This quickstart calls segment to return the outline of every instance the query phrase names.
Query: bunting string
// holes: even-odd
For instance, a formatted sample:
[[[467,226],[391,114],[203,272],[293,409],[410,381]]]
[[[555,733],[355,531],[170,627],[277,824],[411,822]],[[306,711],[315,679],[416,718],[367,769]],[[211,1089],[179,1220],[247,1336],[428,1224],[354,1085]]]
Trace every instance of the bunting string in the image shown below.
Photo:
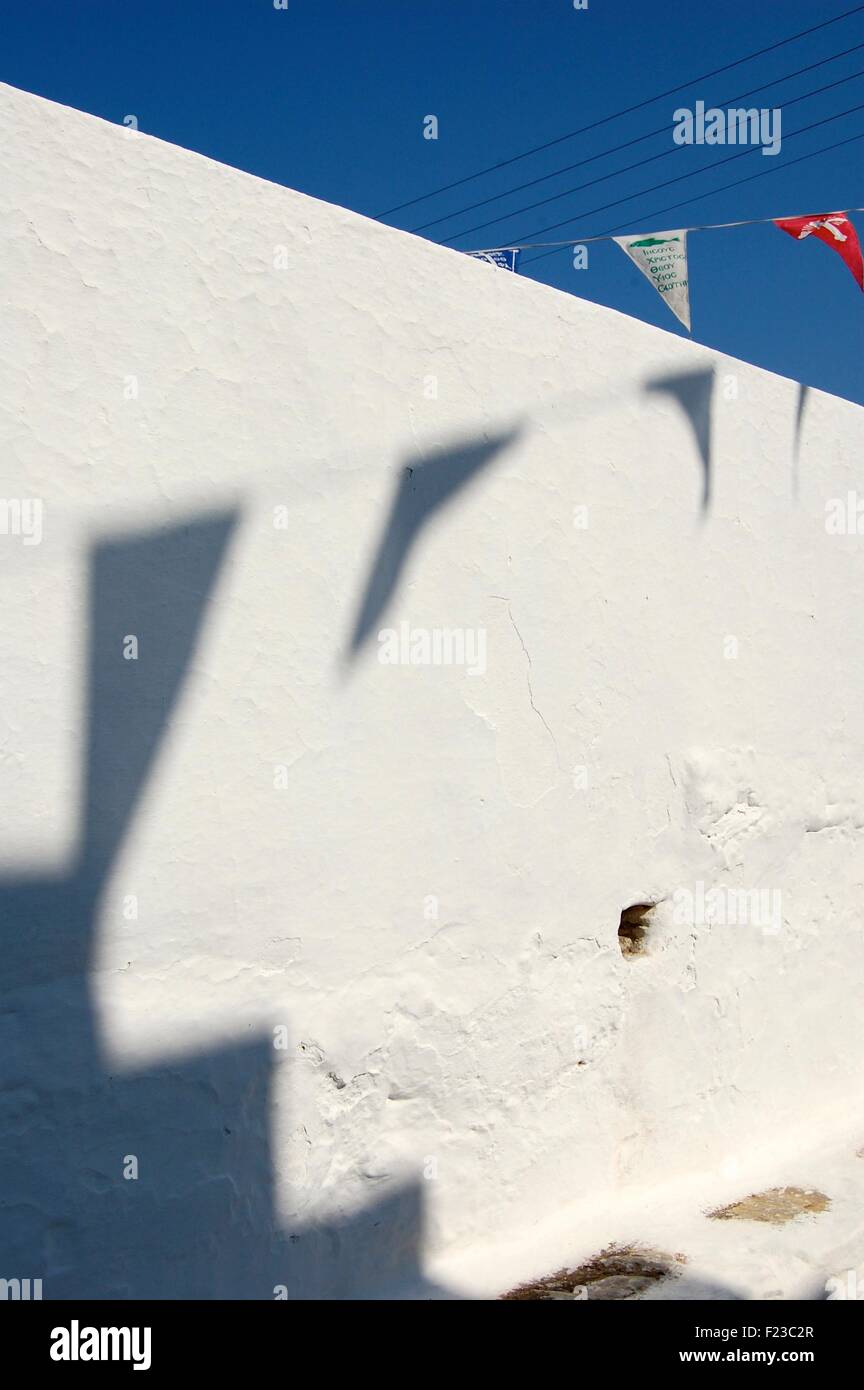
[[[616,237],[609,234],[583,237],[576,235],[561,241],[510,243],[467,251],[468,255],[485,255],[495,251],[508,251],[558,247],[579,245],[601,241],[616,241]],[[689,232],[719,230],[754,225],[770,224],[790,219],[782,214],[774,217],[751,219],[714,224],[702,224],[680,229]],[[794,217],[818,218],[826,215],[823,209],[818,212],[790,215]],[[853,212],[864,212],[864,207],[855,207],[842,210],[846,213]],[[652,233],[642,233],[639,235],[649,235]]]
[[[687,238],[690,233],[770,223],[797,241],[813,238],[828,246],[840,256],[860,289],[864,292],[864,261],[856,229],[848,215],[848,211],[863,212],[862,207],[848,210],[761,218],[621,235],[606,233],[584,238],[572,237],[565,241],[524,243],[464,253],[516,273],[520,254],[524,249],[574,247],[574,261],[588,242],[614,241],[654,287],[669,308],[689,332],[691,328]]]

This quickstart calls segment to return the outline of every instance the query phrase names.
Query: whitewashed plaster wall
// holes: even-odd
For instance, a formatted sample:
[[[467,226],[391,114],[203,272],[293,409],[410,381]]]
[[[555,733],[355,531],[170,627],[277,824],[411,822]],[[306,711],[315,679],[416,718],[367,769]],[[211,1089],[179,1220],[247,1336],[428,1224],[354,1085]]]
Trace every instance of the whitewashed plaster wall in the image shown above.
[[[861,703],[864,536],[826,531],[826,503],[860,486],[862,410],[619,315],[140,135],[3,86],[0,363],[3,620],[0,630],[0,920],[2,924],[0,1276],[43,1277],[45,1297],[206,1296],[343,1295],[415,1288],[428,1253],[472,1247],[585,1199],[595,1209],[645,1182],[714,1169],[785,1130],[833,1124],[860,1092],[864,792]],[[403,624],[485,633],[486,668],[381,664],[377,632]],[[699,884],[780,892],[780,929],[678,921],[676,892]],[[622,907],[659,902],[644,957],[624,959],[616,936]],[[42,542],[15,533],[14,499],[42,501]]]

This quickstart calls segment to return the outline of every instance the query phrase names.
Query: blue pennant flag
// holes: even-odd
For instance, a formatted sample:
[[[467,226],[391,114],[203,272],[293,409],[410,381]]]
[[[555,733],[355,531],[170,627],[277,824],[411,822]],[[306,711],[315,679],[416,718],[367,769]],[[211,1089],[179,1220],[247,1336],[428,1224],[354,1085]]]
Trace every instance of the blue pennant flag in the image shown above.
[[[464,253],[474,258],[482,260],[506,270],[516,272],[518,260],[520,253],[518,249],[497,249],[484,251],[471,251]]]

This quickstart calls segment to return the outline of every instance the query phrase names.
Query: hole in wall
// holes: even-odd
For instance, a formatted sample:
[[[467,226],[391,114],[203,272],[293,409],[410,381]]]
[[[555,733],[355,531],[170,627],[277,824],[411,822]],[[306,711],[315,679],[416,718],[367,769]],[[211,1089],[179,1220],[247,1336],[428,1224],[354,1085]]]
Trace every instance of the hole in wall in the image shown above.
[[[650,924],[650,915],[656,905],[655,903],[636,903],[622,910],[618,931],[619,945],[623,956],[628,957],[647,954],[647,941]]]
[[[637,1300],[654,1284],[678,1275],[686,1257],[682,1255],[672,1256],[638,1247],[611,1245],[577,1268],[562,1269],[551,1275],[523,1284],[500,1296],[505,1301],[543,1300],[550,1301],[579,1299],[586,1300]]]

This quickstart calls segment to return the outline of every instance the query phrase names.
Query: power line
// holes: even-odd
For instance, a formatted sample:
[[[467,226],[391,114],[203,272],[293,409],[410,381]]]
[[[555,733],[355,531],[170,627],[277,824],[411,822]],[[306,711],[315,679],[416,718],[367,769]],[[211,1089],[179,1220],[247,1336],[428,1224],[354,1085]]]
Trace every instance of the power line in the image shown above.
[[[781,166],[773,165],[754,174],[731,182],[677,203],[645,214],[644,221],[713,196],[722,191],[726,191],[804,161],[811,158],[826,154],[864,138],[864,131],[818,150],[813,151],[786,162]],[[550,250],[544,251],[539,255],[529,258],[523,263],[527,266],[540,260],[580,241],[579,237],[573,237]],[[598,233],[594,239],[603,239],[612,234],[621,232],[632,224],[633,218],[628,221]]]
[[[673,145],[671,148],[595,179],[590,180],[583,184],[567,189],[531,204],[518,208],[445,238],[441,244],[448,244],[453,241],[520,214],[543,206],[611,178],[665,158],[680,151],[684,146]],[[806,99],[823,93],[864,75],[864,69],[817,89],[800,95],[784,103],[783,110]],[[751,94],[746,93],[720,105],[727,105]],[[692,175],[705,170],[694,170]]]
[[[762,146],[751,146],[701,169],[691,171],[659,183],[596,208],[574,215],[580,217],[587,217],[618,206],[622,203],[640,197],[689,178],[703,174],[728,163],[755,153]],[[800,135],[864,109],[864,104],[860,104],[846,110],[813,123],[784,137],[786,143]],[[575,219],[571,216],[558,222],[515,237],[514,241],[527,241],[532,238],[566,225]]]
[[[388,217],[399,211],[502,168],[507,167],[523,159],[634,112],[697,83],[705,81],[843,20],[864,10],[864,5],[858,5],[845,12],[709,72],[688,80],[596,121],[471,174],[377,214],[377,218]]]
[[[413,234],[418,234],[443,222],[470,212],[574,170],[648,140],[658,135],[669,134],[668,121],[664,126],[611,148],[481,200],[451,213],[443,215],[417,227],[407,229]],[[717,103],[721,107],[728,107],[766,89],[795,78],[864,48],[864,43],[860,43],[838,53],[742,93]],[[638,166],[632,165],[601,177],[590,182],[599,182]],[[446,238],[447,242],[480,228],[476,227]],[[499,221],[511,214],[505,214],[493,221]],[[478,224],[481,228],[493,223]],[[588,187],[591,183],[585,183],[582,188]]]

